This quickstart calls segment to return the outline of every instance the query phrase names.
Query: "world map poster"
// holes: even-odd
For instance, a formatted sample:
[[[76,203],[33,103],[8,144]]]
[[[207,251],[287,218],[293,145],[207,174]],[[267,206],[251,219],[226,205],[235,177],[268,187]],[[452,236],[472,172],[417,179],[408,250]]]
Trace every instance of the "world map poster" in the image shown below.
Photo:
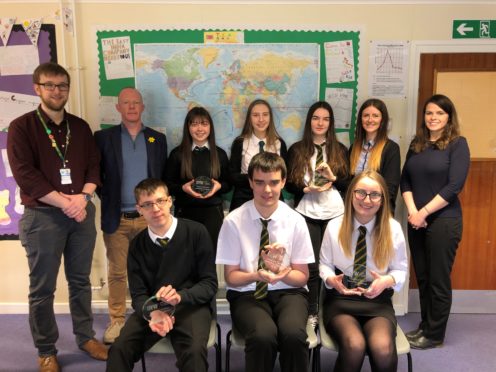
[[[229,152],[232,141],[241,131],[245,118],[247,108],[254,99],[261,98],[267,100],[271,105],[277,130],[288,146],[301,139],[308,107],[319,99],[320,49],[318,43],[273,43],[234,45],[172,44],[143,43],[134,45],[134,61],[136,86],[142,94],[146,106],[143,118],[145,125],[157,128],[166,128],[168,144],[170,149],[180,144],[184,119],[189,109],[195,106],[204,106],[210,113],[214,123],[217,144]]]

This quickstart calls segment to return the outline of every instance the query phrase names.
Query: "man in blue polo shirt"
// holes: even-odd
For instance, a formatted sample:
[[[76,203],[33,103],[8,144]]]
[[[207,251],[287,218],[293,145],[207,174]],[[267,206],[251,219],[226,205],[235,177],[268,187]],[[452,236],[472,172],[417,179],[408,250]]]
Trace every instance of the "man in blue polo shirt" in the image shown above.
[[[113,343],[125,322],[127,283],[127,257],[129,242],[142,230],[147,227],[146,220],[135,210],[134,187],[142,180],[149,177],[164,179],[167,154],[167,147],[165,135],[145,126],[140,119],[145,107],[139,91],[129,86],[120,91],[116,108],[121,115],[121,125],[95,132],[95,139],[101,154],[101,169],[102,187],[97,189],[97,193],[101,199],[101,226],[108,259],[108,283],[109,293],[108,302],[110,323],[104,334],[103,341],[107,343]]]

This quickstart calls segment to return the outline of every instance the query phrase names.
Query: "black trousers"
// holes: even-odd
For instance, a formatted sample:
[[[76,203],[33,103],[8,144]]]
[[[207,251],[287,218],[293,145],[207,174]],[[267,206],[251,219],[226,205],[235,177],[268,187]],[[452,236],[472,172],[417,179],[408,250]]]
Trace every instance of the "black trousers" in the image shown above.
[[[206,347],[209,335],[212,316],[210,308],[207,303],[206,305],[177,305],[175,313],[175,323],[173,328],[167,336],[171,341],[177,359],[176,366],[181,371],[208,371],[208,352]],[[132,371],[134,365],[149,348],[162,338],[151,330],[147,321],[133,313],[126,322],[119,336],[109,350],[106,372],[119,372]]]
[[[313,219],[303,215],[306,221],[311,239],[313,249],[315,257],[315,263],[308,264],[309,272],[309,277],[307,285],[309,290],[309,314],[314,315],[318,314],[318,304],[320,288],[322,282],[319,276],[319,258],[321,246],[325,230],[330,220],[323,220]]]
[[[206,228],[211,238],[215,254],[216,252],[217,242],[220,229],[222,225],[224,216],[222,204],[214,206],[206,207],[178,207],[175,213],[176,218],[177,217],[189,219],[203,224]]]
[[[237,328],[245,338],[245,372],[273,372],[278,350],[280,354],[279,358],[281,370],[287,372],[301,372],[308,371],[309,363],[309,353],[307,341],[306,324],[308,316],[308,303],[305,289],[270,290],[265,300],[255,300],[253,291],[241,292],[229,290],[226,295],[229,302],[233,326]]]
[[[429,222],[426,228],[416,230],[409,226],[408,234],[410,249],[418,284],[421,309],[421,322],[420,327],[428,338],[438,341],[444,340],[448,320],[452,301],[451,273],[456,253],[462,234],[462,218],[446,218],[438,217]]]

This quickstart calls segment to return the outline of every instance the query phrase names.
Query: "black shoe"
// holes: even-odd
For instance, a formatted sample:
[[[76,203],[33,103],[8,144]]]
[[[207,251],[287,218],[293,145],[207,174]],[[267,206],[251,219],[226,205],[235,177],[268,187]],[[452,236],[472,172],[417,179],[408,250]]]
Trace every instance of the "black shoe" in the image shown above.
[[[434,348],[441,347],[443,343],[443,341],[439,341],[426,338],[426,337],[422,335],[412,340],[409,340],[410,346],[415,349],[425,350],[428,349]]]
[[[423,330],[419,328],[416,329],[406,333],[405,335],[408,340],[413,340],[423,335]]]

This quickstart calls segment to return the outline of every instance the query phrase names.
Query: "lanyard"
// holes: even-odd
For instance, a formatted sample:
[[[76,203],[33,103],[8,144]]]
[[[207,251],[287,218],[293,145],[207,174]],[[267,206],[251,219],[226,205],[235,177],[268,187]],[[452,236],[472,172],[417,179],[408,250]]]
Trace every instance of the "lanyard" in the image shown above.
[[[69,144],[70,138],[70,128],[68,120],[66,118],[67,131],[66,136],[65,149],[64,154],[62,154],[59,148],[51,131],[47,126],[42,116],[39,111],[39,109],[37,109],[37,114],[44,128],[47,135],[51,142],[52,147],[54,148],[57,154],[62,161],[62,165],[64,169],[66,166],[65,159],[67,152]]]

